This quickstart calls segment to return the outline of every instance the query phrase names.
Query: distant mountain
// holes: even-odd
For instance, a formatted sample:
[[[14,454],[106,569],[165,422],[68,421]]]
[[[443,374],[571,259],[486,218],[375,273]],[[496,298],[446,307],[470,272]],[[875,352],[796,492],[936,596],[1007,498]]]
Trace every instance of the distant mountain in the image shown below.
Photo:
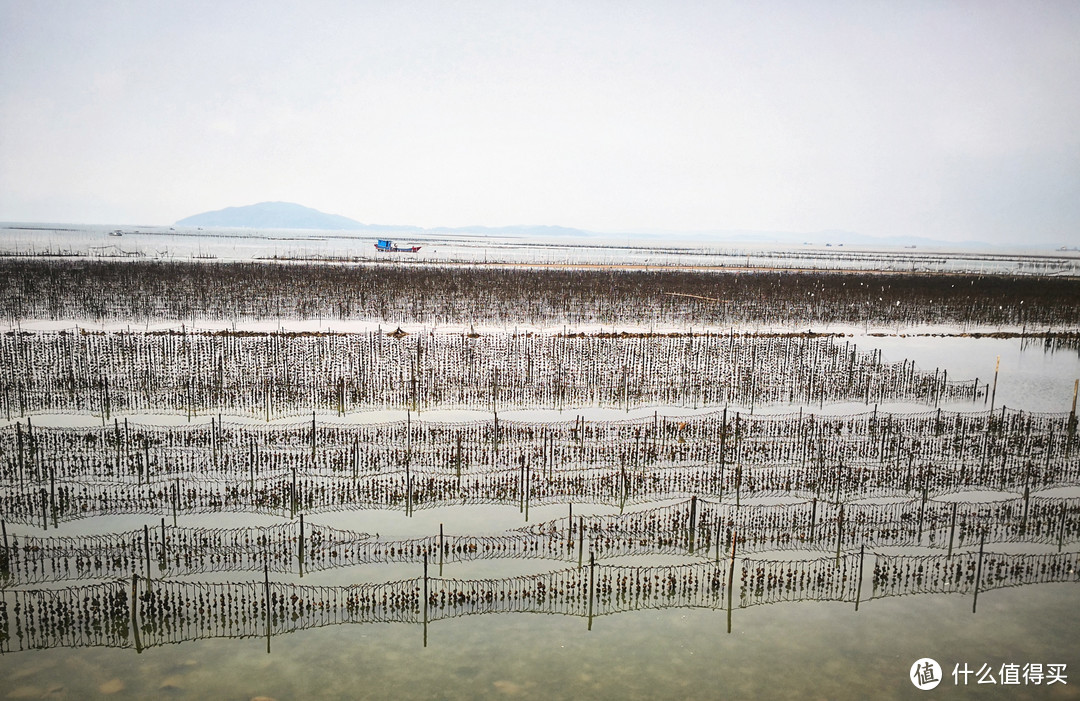
[[[345,216],[324,213],[317,210],[292,203],[282,202],[264,202],[257,204],[223,209],[194,215],[176,222],[179,226],[197,226],[278,229],[316,229],[349,230],[364,229],[369,227]]]
[[[525,225],[494,227],[477,226],[467,227],[438,227],[430,229],[405,225],[364,224],[343,216],[324,213],[298,204],[283,202],[264,202],[257,204],[223,209],[194,215],[176,222],[177,226],[273,229],[320,229],[380,232],[398,232],[461,233],[509,236],[589,236],[592,232],[566,227],[542,225]]]
[[[485,226],[427,228],[403,225],[365,224],[343,216],[325,213],[298,204],[282,202],[264,202],[248,206],[232,207],[191,216],[176,222],[178,226],[268,229],[305,229],[361,231],[371,234],[422,234],[542,237],[562,237],[631,236],[638,240],[675,241],[697,244],[733,244],[744,243],[795,246],[806,244],[820,245],[935,247],[967,248],[984,247],[988,244],[976,242],[949,242],[911,236],[874,237],[843,230],[807,232],[732,230],[656,233],[627,232],[603,234],[586,230],[552,225],[517,225],[493,227]]]

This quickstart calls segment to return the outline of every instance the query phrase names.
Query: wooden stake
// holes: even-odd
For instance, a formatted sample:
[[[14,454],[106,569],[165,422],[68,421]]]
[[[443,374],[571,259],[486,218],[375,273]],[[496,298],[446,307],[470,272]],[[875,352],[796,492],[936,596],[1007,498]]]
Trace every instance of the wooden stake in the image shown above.
[[[924,480],[922,499],[920,505],[918,521],[918,537],[917,545],[921,545],[925,511],[928,500],[928,486],[929,476],[923,478]],[[923,474],[929,475],[929,471]]]
[[[736,552],[737,532],[733,530],[732,533],[731,552],[728,575],[727,586],[727,633],[731,634],[732,623],[733,582]]]
[[[456,476],[460,486],[462,459],[462,453],[461,434],[459,430],[456,437]]]
[[[955,532],[956,518],[958,503],[954,501],[952,504],[950,523],[950,533],[947,557],[947,559],[951,559],[953,547]]]
[[[272,630],[272,606],[270,590],[270,585],[268,573],[268,564],[264,564],[264,586],[266,613],[266,627],[267,645],[266,643],[267,654],[270,654],[270,650]]]
[[[720,437],[720,473],[718,482],[719,492],[718,496],[722,501],[723,495],[723,483],[726,459],[727,416],[727,407],[725,406],[722,417]]]
[[[9,546],[6,528],[6,523],[4,520],[0,520],[0,531],[2,531],[3,543],[3,556],[0,565],[2,565],[2,573],[6,578],[10,573],[10,561]]]
[[[1000,356],[997,356],[995,366],[995,370],[993,384],[993,389],[991,394],[990,405],[990,411],[992,412],[994,408],[994,404],[996,395],[996,388],[999,370],[1000,362]]]
[[[429,618],[428,603],[429,597],[428,560],[428,553],[425,552],[423,558],[423,592],[422,590],[423,600],[422,604],[423,612],[423,643],[425,648],[427,647],[428,637],[428,622]]]
[[[578,551],[579,549],[578,568],[581,569],[583,562],[583,547],[585,526],[584,525],[584,518],[582,515],[579,519],[579,534]]]
[[[1067,507],[1064,501],[1061,505],[1061,513],[1059,529],[1058,548],[1059,553],[1062,550],[1065,527],[1066,523]]]
[[[1074,389],[1068,427],[1069,440],[1067,443],[1066,455],[1069,455],[1077,427],[1077,419],[1076,410],[1078,389],[1080,389],[1080,379],[1074,380]]]
[[[16,422],[15,426],[16,430],[16,437],[18,456],[19,475],[20,483],[21,485],[25,480],[25,468],[24,445],[21,427],[21,423]]]
[[[529,520],[529,511],[531,492],[531,462],[526,458],[524,467],[525,473],[525,478],[523,488],[525,493],[524,496],[524,514],[526,524]]]
[[[861,598],[861,592],[863,580],[863,574],[865,551],[865,544],[860,545],[859,562],[859,567],[857,583],[857,595],[855,605],[855,610],[858,611]]]
[[[1029,507],[1029,499],[1030,493],[1029,486],[1025,485],[1024,492],[1024,505],[1021,522],[1020,531],[1020,535],[1023,536],[1026,534],[1026,530]]]
[[[148,443],[148,438],[144,434],[143,439],[144,456],[143,469],[147,482],[150,480],[150,465]],[[140,475],[141,480],[142,475]]]
[[[144,547],[145,563],[146,579],[148,583],[151,581],[150,554],[149,532],[148,525],[144,524],[144,530],[143,534],[144,538]]]
[[[291,467],[291,479],[290,506],[292,515],[295,515],[297,508],[297,482],[296,467]]]
[[[688,553],[693,553],[695,548],[696,517],[697,507],[697,498],[695,494],[691,498],[688,534]]]
[[[303,578],[303,570],[305,549],[304,530],[304,515],[302,512],[299,516],[299,528],[298,551],[298,562],[299,576]]]
[[[839,567],[839,562],[843,537],[844,517],[844,505],[840,504],[838,516],[837,529],[836,556],[836,566]]]
[[[131,593],[130,622],[133,637],[136,647],[137,653],[141,654],[142,650],[141,641],[139,635],[138,610],[138,574],[132,574]]]
[[[573,514],[572,503],[569,504],[568,529],[568,538],[567,542],[569,551],[572,551],[573,541]]]
[[[978,558],[972,611],[973,615],[976,611],[978,594],[981,578],[981,574],[984,551],[985,531],[983,531],[980,536],[980,545]]]
[[[51,512],[53,520],[53,524],[54,528],[58,528],[58,509],[56,500],[55,465],[50,465],[50,492],[49,496]]]

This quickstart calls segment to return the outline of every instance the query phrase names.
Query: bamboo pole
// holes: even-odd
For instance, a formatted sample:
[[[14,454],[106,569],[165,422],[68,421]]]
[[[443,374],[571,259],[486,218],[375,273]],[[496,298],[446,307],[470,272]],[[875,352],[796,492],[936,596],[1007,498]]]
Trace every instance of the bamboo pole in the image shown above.
[[[1029,501],[1030,491],[1029,487],[1025,484],[1024,493],[1024,503],[1020,528],[1020,533],[1021,537],[1025,536],[1026,532],[1029,508]]]
[[[268,569],[268,564],[264,563],[264,591],[266,611],[266,653],[270,655],[272,630],[272,607]]]
[[[725,406],[722,415],[720,437],[720,471],[718,483],[718,498],[722,500],[723,496],[723,485],[726,457],[727,418],[727,407]]]
[[[956,519],[958,503],[954,501],[951,508],[950,527],[950,532],[947,556],[947,559],[951,559],[955,533]]]
[[[858,611],[861,598],[861,593],[863,582],[863,574],[865,554],[865,544],[860,544],[859,562],[859,566],[857,584],[857,593],[855,605],[855,610]]]
[[[150,546],[148,525],[144,524],[143,537],[145,569],[146,574],[145,577],[148,584],[151,580],[151,569]]]
[[[1063,502],[1061,505],[1061,511],[1058,541],[1058,552],[1061,552],[1063,546],[1067,512],[1067,505]]]
[[[295,516],[297,509],[297,477],[296,468],[292,466],[291,471],[290,507],[291,516]]]
[[[579,529],[578,552],[578,568],[581,569],[583,562],[583,548],[585,527],[584,522],[584,515],[579,518]]]
[[[572,552],[573,542],[573,512],[572,503],[569,503],[569,510],[568,523],[567,540],[568,550]]]
[[[10,555],[8,538],[6,528],[6,522],[0,518],[0,531],[2,531],[3,545],[3,556],[0,565],[2,565],[2,572],[4,577],[10,576]]]
[[[304,515],[302,512],[299,516],[299,527],[298,550],[298,565],[299,575],[302,579],[303,575],[304,558],[305,552]]]
[[[428,565],[428,554],[426,551],[423,556],[423,588],[422,592],[423,600],[422,604],[423,614],[423,644],[426,649],[428,640],[428,631],[429,613],[428,609],[429,603],[429,588]]]
[[[727,631],[730,635],[732,628],[732,613],[733,591],[733,582],[735,566],[737,535],[737,531],[732,531],[731,551],[727,583]]]
[[[977,563],[977,569],[975,583],[972,611],[973,615],[976,611],[978,595],[981,579],[981,575],[984,551],[985,535],[985,531],[983,531],[980,536],[980,542],[979,553]]]
[[[130,620],[130,625],[137,653],[141,654],[142,650],[142,646],[139,634],[138,609],[138,574],[132,574],[131,591]]]
[[[1080,389],[1080,379],[1074,380],[1074,389],[1068,425],[1068,440],[1066,446],[1066,458],[1070,455],[1077,427],[1077,417],[1076,413],[1078,389]]]
[[[838,568],[841,551],[843,537],[844,517],[844,504],[841,503],[839,509],[837,527],[836,552],[836,565]]]
[[[993,388],[991,393],[990,404],[990,412],[993,412],[994,408],[994,404],[996,396],[996,389],[997,383],[1000,364],[1000,356],[997,356],[995,367],[994,377],[993,382]]]
[[[54,528],[58,528],[58,509],[56,497],[55,465],[50,465],[49,471],[50,475],[50,491],[49,496],[50,504],[50,508],[53,520],[53,524]]]
[[[691,499],[689,521],[688,534],[687,532],[688,553],[692,554],[695,549],[696,515],[697,517],[697,496],[693,495]]]

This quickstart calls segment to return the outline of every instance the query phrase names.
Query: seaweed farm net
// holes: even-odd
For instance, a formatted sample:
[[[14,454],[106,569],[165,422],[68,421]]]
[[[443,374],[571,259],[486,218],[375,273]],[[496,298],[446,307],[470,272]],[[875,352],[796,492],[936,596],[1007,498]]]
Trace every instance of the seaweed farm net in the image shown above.
[[[157,426],[114,420],[109,426],[80,428],[37,427],[28,419],[0,430],[0,502],[7,521],[40,525],[99,515],[137,513],[170,515],[230,510],[294,516],[300,512],[377,508],[413,510],[455,504],[504,504],[520,506],[575,502],[620,505],[691,496],[740,501],[757,497],[797,497],[837,503],[873,497],[922,498],[972,490],[1028,494],[1042,489],[1080,485],[1080,451],[1074,414],[1033,414],[1003,409],[999,411],[892,414],[875,410],[857,415],[748,415],[728,410],[688,417],[603,421],[540,422],[487,420],[459,423],[404,421],[376,424],[299,423],[262,425],[213,420],[201,425]]]
[[[920,371],[913,363],[883,363],[878,352],[860,352],[852,343],[831,338],[728,334],[673,336],[584,336],[356,333],[352,334],[136,333],[9,333],[0,335],[0,410],[9,419],[37,412],[79,412],[103,415],[164,411],[190,415],[215,411],[269,419],[315,411],[338,413],[375,408],[558,408],[584,406],[634,407],[649,404],[710,406],[805,402],[912,400],[929,403],[953,400],[976,400],[988,390],[976,380],[950,380],[946,373]]]
[[[743,553],[791,550],[850,552],[861,548],[916,547],[953,551],[983,543],[1019,543],[1063,547],[1080,541],[1080,498],[1028,497],[988,502],[913,500],[906,502],[833,504],[814,500],[784,504],[739,504],[694,498],[676,504],[606,516],[569,516],[496,535],[458,535],[442,533],[402,540],[331,528],[300,518],[283,525],[236,528],[183,528],[161,523],[122,533],[58,537],[20,536],[5,523],[3,556],[0,560],[0,582],[5,586],[141,575],[153,579],[212,572],[261,571],[299,574],[370,564],[434,562],[440,564],[488,559],[534,559],[582,562],[586,553],[603,558],[649,555],[678,555],[719,560],[730,544]]]
[[[838,323],[862,326],[977,325],[1075,329],[1080,315],[1080,283],[1067,277],[982,275],[779,272],[730,273],[712,271],[577,269],[411,265],[407,266],[172,262],[23,260],[0,259],[0,314],[5,320],[82,319],[136,323],[166,320],[382,320],[385,324],[458,325],[622,325],[684,328],[746,324],[772,324],[792,327]]]
[[[429,576],[425,566],[423,576],[383,583],[336,586],[314,586],[269,580],[220,583],[140,579],[121,580],[53,589],[5,590],[0,597],[0,653],[61,647],[91,647],[146,648],[208,638],[267,638],[300,630],[333,625],[384,623],[424,625],[456,617],[488,613],[525,613],[572,616],[589,619],[644,609],[685,608],[728,609],[741,609],[756,605],[801,601],[861,602],[865,553],[853,553],[838,558],[818,557],[804,560],[732,559],[719,562],[666,566],[621,566],[596,563],[534,575],[472,581]],[[889,596],[932,593],[974,593],[1002,587],[1051,582],[1080,582],[1080,553],[1033,555],[981,552],[913,557],[874,555],[870,600]]]

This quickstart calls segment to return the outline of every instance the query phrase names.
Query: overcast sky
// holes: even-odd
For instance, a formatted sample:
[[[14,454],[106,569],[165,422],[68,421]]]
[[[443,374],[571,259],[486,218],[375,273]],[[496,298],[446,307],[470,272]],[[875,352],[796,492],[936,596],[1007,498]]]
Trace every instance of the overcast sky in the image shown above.
[[[168,224],[198,212],[271,200],[294,202],[369,223],[433,226],[553,224],[603,231],[846,230],[871,235],[911,235],[950,240],[1080,242],[1080,1],[840,2],[521,1],[463,2],[193,2],[0,0],[0,220],[116,224]]]

